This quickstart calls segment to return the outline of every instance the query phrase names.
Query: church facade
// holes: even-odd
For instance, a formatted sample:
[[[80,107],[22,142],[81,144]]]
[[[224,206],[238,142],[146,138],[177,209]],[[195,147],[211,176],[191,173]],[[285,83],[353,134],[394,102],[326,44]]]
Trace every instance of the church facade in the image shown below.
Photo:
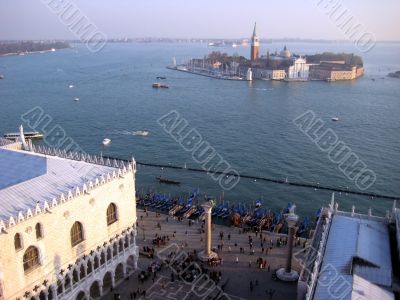
[[[50,148],[38,147],[30,151],[17,150],[15,145],[2,142],[0,149],[0,169],[5,171],[0,176],[0,300],[32,299],[36,300],[71,299],[95,299],[100,297],[137,268],[138,250],[136,243],[136,213],[135,182],[136,164],[134,160],[128,162],[105,159],[78,153],[70,153]]]

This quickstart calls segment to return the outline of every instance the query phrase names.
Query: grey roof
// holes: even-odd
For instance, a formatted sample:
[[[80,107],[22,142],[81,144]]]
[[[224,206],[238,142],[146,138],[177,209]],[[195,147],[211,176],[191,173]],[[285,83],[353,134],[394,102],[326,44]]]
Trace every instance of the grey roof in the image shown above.
[[[353,264],[353,273],[358,275],[376,284],[384,286],[390,287],[392,283],[392,269],[390,251],[389,233],[386,226],[381,226],[383,223],[373,222],[365,224],[359,224],[359,233],[357,243],[357,250],[356,257],[362,260],[362,262]]]
[[[386,289],[377,285],[391,286],[392,280],[392,271],[389,234],[386,222],[362,218],[334,214],[323,258],[322,265],[313,299],[359,299],[351,297],[357,284],[354,281],[355,276],[361,277],[366,281],[385,292]]]
[[[0,149],[0,170],[3,170],[0,173],[0,190],[16,184],[45,174],[47,167],[47,161],[45,157],[39,156],[30,155],[29,152],[23,153],[2,149]]]
[[[40,154],[30,152],[0,149],[0,219],[7,220],[12,216],[15,217],[19,211],[25,211],[29,208],[34,209],[37,202],[42,203],[46,200],[51,202],[53,198],[59,198],[62,193],[66,194],[70,190],[82,186],[89,181],[116,170],[115,168],[78,161],[52,156],[47,156]]]
[[[377,300],[375,299],[384,300],[395,300],[393,293],[382,288],[372,283],[357,275],[354,275],[353,280],[353,288],[352,292],[351,299],[362,300]]]

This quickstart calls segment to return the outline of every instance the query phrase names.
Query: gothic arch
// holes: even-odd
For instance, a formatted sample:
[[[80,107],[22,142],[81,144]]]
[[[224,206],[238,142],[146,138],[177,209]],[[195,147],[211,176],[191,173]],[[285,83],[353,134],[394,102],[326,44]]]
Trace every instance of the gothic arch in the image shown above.
[[[87,263],[87,267],[86,271],[87,275],[91,274],[93,271],[93,264],[94,264],[91,259],[88,259]]]
[[[104,252],[105,251],[102,251],[100,257],[100,265],[101,265],[105,264],[106,260],[106,256]]]
[[[72,272],[72,285],[74,285],[79,282],[79,270],[76,268],[74,268]]]
[[[111,247],[108,247],[107,250],[107,255],[106,260],[109,261],[112,259],[112,252]]]
[[[101,285],[98,280],[97,280],[93,282],[90,287],[90,297],[94,299],[96,299],[100,297],[101,293]]]
[[[38,298],[40,300],[46,300],[46,295],[44,291],[41,291]]]
[[[106,291],[112,287],[113,287],[113,275],[110,271],[106,273],[103,278],[103,290]]]
[[[113,256],[117,256],[118,254],[118,242],[114,242],[113,245]]]
[[[79,274],[79,279],[81,280],[85,278],[86,276],[86,272],[85,268],[86,270],[85,266],[86,268],[85,264],[81,264]]]
[[[84,291],[80,291],[77,296],[76,299],[77,300],[88,300],[88,299]]]
[[[124,248],[128,248],[129,246],[129,237],[127,234],[124,239]]]
[[[93,262],[93,266],[94,270],[98,269],[100,265],[100,259],[98,255],[95,255]]]
[[[125,267],[123,263],[119,263],[116,268],[115,271],[115,282],[116,282],[123,279],[125,275]]]

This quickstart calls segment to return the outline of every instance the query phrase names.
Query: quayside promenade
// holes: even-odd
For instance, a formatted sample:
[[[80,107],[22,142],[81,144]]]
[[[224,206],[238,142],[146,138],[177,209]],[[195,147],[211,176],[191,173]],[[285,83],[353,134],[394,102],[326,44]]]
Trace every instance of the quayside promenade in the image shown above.
[[[161,264],[163,259],[172,249],[182,255],[191,255],[194,250],[198,252],[205,248],[205,238],[202,232],[202,222],[191,220],[193,225],[189,226],[189,220],[178,221],[177,218],[154,212],[138,209],[137,243],[141,253],[138,264],[138,269],[125,278],[115,283],[115,288],[102,289],[107,293],[103,296],[102,300],[127,299],[215,299],[222,286],[225,293],[232,299],[296,299],[296,283],[286,283],[272,279],[274,270],[285,266],[287,252],[286,235],[279,235],[268,232],[262,232],[262,238],[254,232],[243,233],[239,228],[213,224],[212,237],[212,247],[222,260],[214,266],[209,266],[207,262],[195,262],[199,267],[203,267],[202,273],[217,279],[217,289],[208,295],[200,297],[191,291],[193,284],[185,283],[172,273],[177,270],[175,266],[168,265],[162,266],[160,271],[150,272],[157,269],[156,263]],[[295,240],[294,254],[300,252],[305,245],[304,240]],[[166,245],[157,246],[152,243],[157,237],[164,238]],[[143,251],[145,246],[155,250],[154,256],[151,258]],[[299,261],[293,257],[293,269],[300,272]],[[262,258],[262,268],[256,262]],[[252,248],[250,250],[249,235],[252,239]],[[146,278],[140,279],[141,273]],[[280,240],[282,245],[277,246]],[[142,291],[146,291],[145,296]],[[229,299],[223,297],[219,299]]]

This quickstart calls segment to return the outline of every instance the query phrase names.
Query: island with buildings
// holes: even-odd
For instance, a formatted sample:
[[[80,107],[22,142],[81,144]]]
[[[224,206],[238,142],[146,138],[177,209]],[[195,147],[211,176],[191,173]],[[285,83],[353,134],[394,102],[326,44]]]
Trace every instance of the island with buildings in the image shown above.
[[[310,230],[303,236],[300,216],[295,213],[296,204],[290,205],[278,216],[263,208],[261,202],[246,210],[246,217],[225,227],[221,221],[230,207],[222,202],[194,199],[200,195],[194,192],[186,202],[155,193],[137,194],[136,177],[136,160],[119,160],[36,145],[26,140],[21,126],[21,138],[17,141],[0,138],[0,168],[7,171],[0,174],[0,300],[78,300],[144,299],[190,299],[228,299],[271,299],[296,299],[316,300],[353,299],[373,299],[392,300],[399,299],[400,237],[400,210],[394,201],[391,210],[387,210],[385,216],[377,216],[370,208],[365,215],[353,205],[350,211],[341,211],[333,193],[329,204],[320,208]],[[201,298],[193,292],[193,286],[209,286]],[[196,201],[201,209],[199,214],[192,216],[188,215]],[[238,206],[232,217],[237,217],[240,211]],[[269,226],[279,219],[277,225]],[[250,288],[243,288],[245,282]]]
[[[192,59],[185,63],[177,65],[174,58],[172,65],[167,68],[220,79],[235,80],[245,80],[250,81],[254,79],[267,80],[298,81],[320,80],[327,81],[352,80],[358,78],[364,74],[363,62],[361,57],[353,54],[324,52],[325,53],[304,56],[292,53],[286,46],[279,52],[270,53],[268,50],[264,56],[260,51],[260,40],[255,23],[251,40],[250,59],[236,55],[229,55],[215,50],[203,58]]]

